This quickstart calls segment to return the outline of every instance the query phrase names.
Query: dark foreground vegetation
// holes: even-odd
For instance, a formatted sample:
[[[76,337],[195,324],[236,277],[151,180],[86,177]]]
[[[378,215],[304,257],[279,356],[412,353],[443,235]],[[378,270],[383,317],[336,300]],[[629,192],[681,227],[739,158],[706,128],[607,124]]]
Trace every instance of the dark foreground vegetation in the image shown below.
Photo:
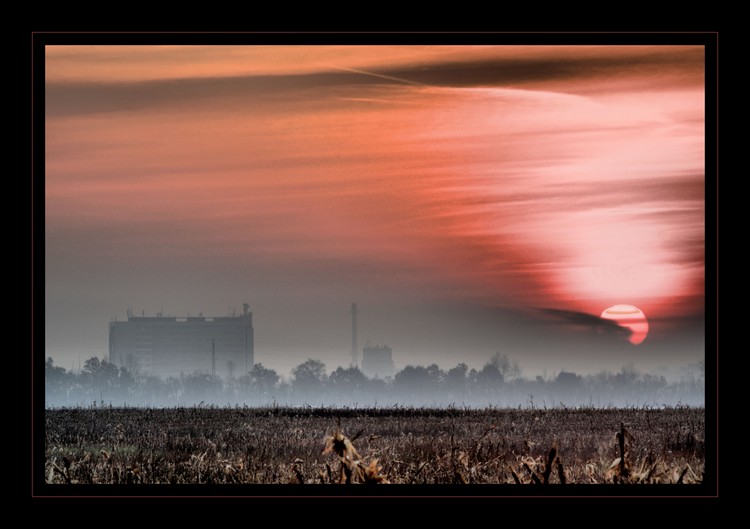
[[[421,409],[397,407],[370,409],[299,408],[224,408],[202,407],[161,409],[95,408],[47,409],[45,478],[48,483],[207,484],[327,484],[331,483],[372,484],[595,484],[630,483],[691,484],[703,482],[705,414],[704,408],[557,409]]]

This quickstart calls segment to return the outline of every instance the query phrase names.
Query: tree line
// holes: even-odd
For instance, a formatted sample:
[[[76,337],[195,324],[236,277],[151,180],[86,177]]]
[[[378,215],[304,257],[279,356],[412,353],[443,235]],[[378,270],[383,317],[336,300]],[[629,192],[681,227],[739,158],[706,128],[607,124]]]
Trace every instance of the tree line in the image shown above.
[[[286,378],[258,363],[245,376],[220,378],[203,372],[165,378],[140,374],[96,357],[88,359],[78,373],[56,366],[50,357],[45,363],[45,402],[48,407],[75,406],[147,406],[238,405],[261,406],[273,405],[346,406],[410,406],[531,407],[588,406],[594,407],[704,405],[704,383],[701,375],[688,377],[677,382],[668,382],[664,377],[639,372],[631,366],[625,366],[618,372],[603,372],[593,375],[581,375],[565,370],[548,379],[538,376],[532,379],[522,377],[518,364],[507,356],[497,353],[479,371],[461,363],[447,370],[435,365],[408,365],[388,379],[368,378],[356,367],[338,367],[329,374],[323,361],[310,359],[293,368],[290,377]]]

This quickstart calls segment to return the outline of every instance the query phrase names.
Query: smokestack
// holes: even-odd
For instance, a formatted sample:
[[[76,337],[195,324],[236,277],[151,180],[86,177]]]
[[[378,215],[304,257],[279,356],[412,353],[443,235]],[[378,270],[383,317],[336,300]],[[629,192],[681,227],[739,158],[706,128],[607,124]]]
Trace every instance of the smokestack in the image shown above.
[[[351,309],[352,319],[352,345],[351,352],[352,358],[351,363],[351,367],[359,367],[359,359],[357,343],[357,317],[358,311],[356,303],[352,303]]]
[[[215,339],[212,339],[212,377],[216,376],[215,375]]]

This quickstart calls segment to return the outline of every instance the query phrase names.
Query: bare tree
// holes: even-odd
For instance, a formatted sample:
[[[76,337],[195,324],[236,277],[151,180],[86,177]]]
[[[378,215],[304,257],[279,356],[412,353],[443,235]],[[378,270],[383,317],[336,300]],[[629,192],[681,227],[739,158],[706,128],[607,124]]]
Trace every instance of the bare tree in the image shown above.
[[[508,356],[508,354],[502,354],[498,352],[490,359],[490,364],[494,366],[503,377],[505,381],[520,377],[521,371],[519,364]]]

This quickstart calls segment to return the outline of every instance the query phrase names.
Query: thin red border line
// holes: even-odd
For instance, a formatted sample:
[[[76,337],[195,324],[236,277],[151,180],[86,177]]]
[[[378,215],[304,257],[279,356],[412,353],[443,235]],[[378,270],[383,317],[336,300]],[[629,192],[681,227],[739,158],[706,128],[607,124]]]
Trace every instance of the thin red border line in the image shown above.
[[[375,499],[421,498],[426,499],[453,499],[468,498],[479,499],[483,498],[492,499],[505,499],[512,500],[518,498],[528,499],[543,498],[553,499],[560,498],[567,500],[576,498],[585,499],[653,499],[657,500],[664,499],[702,499],[711,500],[719,496],[631,496],[624,495],[616,496],[585,496],[581,495],[559,496],[548,496],[534,495],[530,496],[520,495],[492,496],[475,496],[463,495],[459,496],[441,495],[405,495],[399,496],[377,495],[320,495],[252,496],[224,496],[214,495],[210,496],[188,495],[179,495],[158,496],[154,495],[144,496],[130,496],[116,495],[110,496],[100,495],[82,495],[60,496],[47,495],[34,497],[39,498],[46,498],[55,499],[70,498],[93,499],[101,498],[106,499],[115,498],[152,499],[201,499],[205,498],[238,499],[293,499],[297,498],[304,499],[356,499],[360,498]]]
[[[30,129],[31,133],[31,266],[32,270],[31,279],[31,300],[30,304],[31,328],[31,367],[30,371],[31,377],[31,452],[32,450],[31,459],[31,494],[34,498],[35,468],[34,469],[36,447],[34,433],[35,412],[34,391],[34,374],[35,358],[34,335],[34,201],[35,197],[34,190],[35,173],[34,168],[34,65],[34,42],[35,34],[32,32],[31,39],[31,123]]]
[[[715,438],[716,466],[715,470],[716,476],[716,492],[717,498],[719,493],[719,374],[719,260],[719,187],[718,183],[719,179],[719,71],[719,36],[717,31],[715,37],[715,127],[715,188],[716,194],[715,203],[716,237],[715,241],[716,247],[716,268],[715,272],[716,286],[716,315],[715,313],[716,325],[715,375],[716,383]],[[706,288],[704,276],[704,290]],[[705,382],[705,369],[704,371],[704,384]],[[705,265],[704,267],[704,275],[705,277]],[[705,351],[704,353],[704,363],[705,361]]]
[[[490,34],[494,35],[507,34],[623,34],[665,34],[669,33],[680,34],[699,34],[712,32],[693,32],[689,31],[675,32],[662,32],[656,31],[644,32],[632,31],[612,32],[590,31],[40,31],[31,33],[33,34],[123,34],[157,34],[161,35],[178,34],[210,34],[214,35],[231,34],[293,34],[298,35],[321,34],[343,34],[347,35],[358,34],[435,34],[439,35],[452,34]]]

